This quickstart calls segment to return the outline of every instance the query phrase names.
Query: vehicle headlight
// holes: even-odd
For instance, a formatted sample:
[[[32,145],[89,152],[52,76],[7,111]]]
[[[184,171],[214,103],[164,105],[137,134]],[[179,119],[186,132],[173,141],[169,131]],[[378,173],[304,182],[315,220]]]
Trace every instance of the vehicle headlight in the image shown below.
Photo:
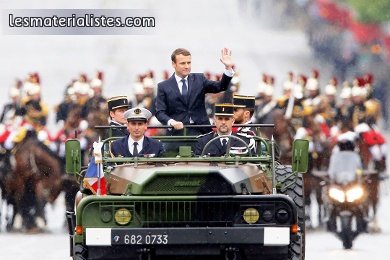
[[[342,203],[345,202],[345,196],[344,192],[335,188],[331,188],[329,191],[329,196],[334,199]]]
[[[346,192],[347,200],[348,202],[352,202],[362,197],[363,195],[363,189],[359,187],[358,187],[351,189]]]
[[[117,223],[121,225],[125,225],[129,223],[131,219],[131,214],[129,210],[125,208],[121,208],[117,210],[115,214],[115,219]]]
[[[244,220],[249,224],[252,224],[258,221],[259,217],[259,211],[254,208],[249,208],[244,211],[243,216]]]

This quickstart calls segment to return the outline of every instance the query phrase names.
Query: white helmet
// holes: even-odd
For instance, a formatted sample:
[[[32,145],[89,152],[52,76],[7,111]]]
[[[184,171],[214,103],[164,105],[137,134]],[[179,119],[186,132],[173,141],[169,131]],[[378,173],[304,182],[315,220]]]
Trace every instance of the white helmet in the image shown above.
[[[311,90],[317,90],[319,88],[319,84],[317,79],[313,78],[309,78],[307,81],[306,85],[306,89]]]
[[[331,85],[327,85],[325,88],[325,94],[328,95],[335,95],[337,92],[337,90],[335,86]]]
[[[14,87],[12,87],[9,92],[9,95],[11,98],[20,96],[20,90]]]
[[[141,94],[145,94],[145,92],[143,84],[139,82],[135,82],[137,83],[134,83],[133,90],[134,95]]]

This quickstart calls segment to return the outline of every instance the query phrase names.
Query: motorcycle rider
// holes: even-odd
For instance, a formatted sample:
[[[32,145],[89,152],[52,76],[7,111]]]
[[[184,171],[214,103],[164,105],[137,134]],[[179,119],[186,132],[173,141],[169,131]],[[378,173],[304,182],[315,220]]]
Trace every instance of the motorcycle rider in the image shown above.
[[[356,180],[356,176],[360,174],[363,168],[361,157],[354,151],[355,147],[354,143],[357,137],[354,132],[349,131],[338,136],[338,144],[339,152],[335,151],[331,156],[330,161],[328,172],[330,178],[332,182],[340,183],[347,182],[351,182]]]

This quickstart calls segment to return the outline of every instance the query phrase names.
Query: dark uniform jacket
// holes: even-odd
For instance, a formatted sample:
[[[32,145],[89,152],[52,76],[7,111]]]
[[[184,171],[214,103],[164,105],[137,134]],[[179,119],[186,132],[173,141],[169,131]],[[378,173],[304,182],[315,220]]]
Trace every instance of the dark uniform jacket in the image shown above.
[[[158,84],[158,87],[156,103],[156,117],[163,125],[167,125],[168,121],[171,119],[182,122],[185,126],[190,124],[190,118],[192,119],[195,125],[210,125],[210,124],[205,107],[205,93],[218,93],[227,90],[230,82],[232,78],[223,74],[221,81],[211,81],[206,78],[203,73],[190,73],[187,78],[188,86],[188,100],[186,101],[181,94],[174,74],[168,79]],[[211,130],[211,128],[205,127],[204,129],[200,128],[196,129],[192,128],[189,133],[194,134],[205,133]],[[183,131],[181,130],[167,131],[167,135],[182,135]]]
[[[61,120],[65,121],[67,118],[69,111],[75,107],[77,105],[70,101],[65,101],[58,105],[56,118],[56,122],[60,121]]]
[[[245,124],[247,124],[250,126],[246,127],[240,127],[237,129],[237,133],[248,134],[254,136],[258,136],[258,133],[256,128],[249,125],[254,124],[250,121]]]
[[[226,154],[226,147],[222,147],[221,140],[222,139],[217,139],[208,146],[204,154],[204,155],[208,155],[208,154],[212,157],[220,157]],[[212,139],[218,136],[218,133],[214,131],[198,137],[198,141],[195,152],[195,155],[201,155],[204,148],[207,143]],[[252,155],[253,156],[255,156],[254,145],[254,139],[249,135],[237,133],[232,132],[232,135],[240,138],[248,144],[251,149]],[[231,143],[230,147],[241,147],[245,149],[246,149],[244,144],[238,140],[231,138]]]
[[[141,150],[139,152],[139,157],[143,157],[147,155],[151,157],[162,157],[163,148],[162,143],[154,139],[152,139],[148,137],[144,137],[143,146]],[[111,155],[114,157],[133,157],[132,153],[129,151],[128,142],[129,136],[126,136],[126,137],[116,140],[111,144]]]
[[[129,132],[128,132],[126,127],[118,123],[111,121],[109,125],[112,126],[121,126],[125,128],[113,128],[111,129],[112,133],[112,136],[110,137],[124,137],[129,135]],[[106,134],[105,138],[109,138],[110,136],[110,130],[109,128],[106,132]]]

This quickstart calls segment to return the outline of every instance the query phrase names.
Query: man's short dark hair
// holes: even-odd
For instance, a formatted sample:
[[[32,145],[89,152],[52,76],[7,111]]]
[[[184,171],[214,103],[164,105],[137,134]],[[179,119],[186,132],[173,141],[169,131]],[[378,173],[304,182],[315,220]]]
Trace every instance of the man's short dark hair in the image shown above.
[[[249,111],[250,113],[250,117],[251,119],[255,111],[255,108],[244,108],[244,111]]]
[[[177,49],[173,52],[171,56],[171,60],[175,63],[176,63],[176,56],[182,54],[184,56],[191,56],[191,53],[187,50],[183,48],[179,48]]]

